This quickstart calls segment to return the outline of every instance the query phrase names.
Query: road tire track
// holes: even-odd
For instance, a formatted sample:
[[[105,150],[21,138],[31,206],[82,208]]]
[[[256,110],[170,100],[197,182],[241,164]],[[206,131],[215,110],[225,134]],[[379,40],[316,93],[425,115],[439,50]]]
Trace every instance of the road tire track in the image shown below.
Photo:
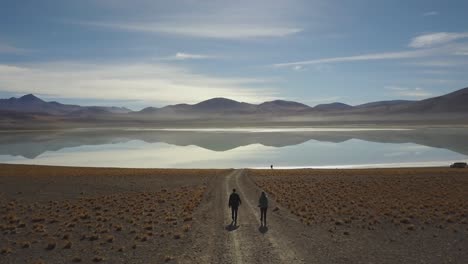
[[[207,191],[200,207],[195,214],[194,228],[189,239],[192,248],[185,248],[185,254],[179,263],[235,263],[240,264],[249,263],[304,263],[302,256],[299,251],[292,246],[291,235],[286,235],[287,230],[287,222],[293,220],[272,214],[271,205],[268,214],[268,230],[260,229],[260,217],[257,203],[261,190],[245,175],[244,170],[235,170],[227,175],[213,178],[209,182]],[[230,227],[231,221],[231,211],[228,207],[228,198],[234,187],[241,197],[242,202],[238,212],[238,226],[234,228]],[[274,205],[274,202],[270,200],[270,204]]]

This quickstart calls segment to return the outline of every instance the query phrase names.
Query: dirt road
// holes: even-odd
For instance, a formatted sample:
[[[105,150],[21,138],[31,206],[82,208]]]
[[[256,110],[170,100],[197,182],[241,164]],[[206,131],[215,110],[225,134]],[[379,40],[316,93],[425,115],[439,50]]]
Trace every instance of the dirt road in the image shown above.
[[[290,242],[297,240],[298,233],[290,231],[288,227],[293,227],[299,224],[294,218],[283,216],[278,213],[271,213],[276,206],[270,198],[270,210],[268,214],[267,228],[261,228],[259,210],[257,206],[258,199],[261,192],[249,178],[244,176],[244,170],[235,170],[225,177],[218,177],[210,182],[205,200],[196,215],[197,221],[190,239],[193,247],[187,250],[182,259],[181,263],[304,263],[303,255],[300,248]],[[241,197],[242,203],[238,212],[238,227],[231,227],[230,209],[228,207],[228,197],[234,187]],[[291,239],[291,235],[296,236]]]

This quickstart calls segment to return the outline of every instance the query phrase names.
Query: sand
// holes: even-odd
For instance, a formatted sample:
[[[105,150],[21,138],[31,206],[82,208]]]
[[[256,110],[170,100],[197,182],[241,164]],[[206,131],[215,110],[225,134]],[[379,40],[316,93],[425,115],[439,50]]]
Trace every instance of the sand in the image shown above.
[[[426,168],[344,170],[198,170],[91,168],[15,165],[0,165],[0,263],[90,263],[94,262],[113,263],[341,263],[464,263],[468,257],[468,169]],[[232,188],[236,188],[243,202],[239,210],[239,226],[231,226],[230,211],[227,205],[227,198]],[[261,228],[257,205],[258,197],[262,190],[266,191],[270,199],[267,227]]]

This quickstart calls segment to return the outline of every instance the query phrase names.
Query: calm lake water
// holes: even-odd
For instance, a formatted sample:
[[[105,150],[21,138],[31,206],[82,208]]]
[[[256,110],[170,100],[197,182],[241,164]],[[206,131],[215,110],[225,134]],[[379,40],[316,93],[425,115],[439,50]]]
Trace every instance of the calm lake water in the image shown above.
[[[384,129],[306,128],[268,128],[248,129],[114,129],[110,130],[96,129],[80,129],[56,131],[28,132],[0,132],[0,163],[112,167],[196,168],[242,168],[247,167],[262,168],[269,167],[271,163],[277,168],[284,167],[323,167],[327,168],[360,167],[431,166],[446,166],[455,161],[468,161],[468,128],[439,129]]]

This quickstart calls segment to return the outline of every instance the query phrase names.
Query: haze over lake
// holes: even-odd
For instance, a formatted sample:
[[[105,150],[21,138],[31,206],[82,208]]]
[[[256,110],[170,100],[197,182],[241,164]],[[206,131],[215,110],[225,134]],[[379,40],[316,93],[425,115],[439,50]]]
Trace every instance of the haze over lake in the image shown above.
[[[439,128],[414,129],[338,128],[239,128],[232,129],[84,129],[32,132],[1,132],[0,137],[0,163],[81,166],[114,167],[197,168],[218,168],[269,167],[270,163],[277,167],[323,167],[328,168],[351,167],[437,166],[448,166],[451,162],[468,160],[468,130],[464,128],[445,129]]]

